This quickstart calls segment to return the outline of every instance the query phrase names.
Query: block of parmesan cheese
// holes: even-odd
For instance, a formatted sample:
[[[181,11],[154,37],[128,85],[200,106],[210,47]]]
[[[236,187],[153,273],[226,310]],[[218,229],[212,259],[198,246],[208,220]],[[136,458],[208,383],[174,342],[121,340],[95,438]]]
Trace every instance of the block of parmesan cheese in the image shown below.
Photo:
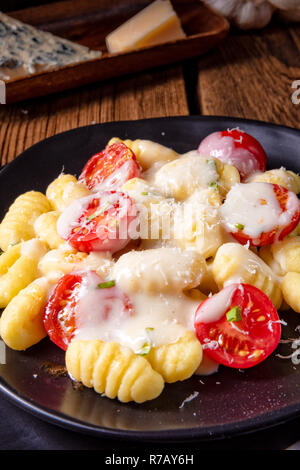
[[[156,0],[122,25],[115,30],[106,37],[106,43],[109,53],[118,53],[141,48],[142,47],[153,45],[183,38],[186,36],[181,26],[180,21],[169,0]]]

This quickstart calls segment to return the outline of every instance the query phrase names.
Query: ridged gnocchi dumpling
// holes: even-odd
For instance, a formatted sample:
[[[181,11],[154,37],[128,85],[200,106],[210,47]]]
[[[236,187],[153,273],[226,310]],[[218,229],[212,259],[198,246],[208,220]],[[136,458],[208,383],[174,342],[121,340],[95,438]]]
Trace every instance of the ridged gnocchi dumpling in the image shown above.
[[[202,292],[207,295],[211,294],[210,293],[214,294],[218,292],[218,287],[213,274],[213,266],[214,258],[212,257],[205,261],[207,262],[206,263],[207,269],[204,275],[201,280],[200,285],[201,292]]]
[[[300,273],[288,272],[283,278],[281,285],[282,292],[283,294],[284,300],[295,312],[300,313]]]
[[[122,402],[128,402],[133,401],[139,403],[154,399],[160,395],[164,387],[164,381],[161,375],[152,369],[150,364],[144,357],[136,355],[128,348],[123,347],[114,342],[103,342],[99,340],[73,340],[69,346],[66,353],[66,363],[67,369],[72,378],[83,383],[87,387],[94,388],[96,392],[113,399],[117,397]]]
[[[282,268],[279,262],[274,258],[272,250],[272,245],[265,245],[260,248],[259,253],[260,258],[272,269],[275,274],[279,276],[283,276],[286,272],[286,270],[282,269]]]
[[[191,289],[198,286],[206,269],[205,261],[202,255],[193,250],[189,250],[183,251],[176,248],[159,248],[155,249],[136,252],[132,251],[122,255],[116,263],[112,271],[112,275],[120,287],[126,292],[133,292],[142,291],[150,293],[155,292],[165,292],[178,293],[185,289]]]
[[[111,271],[114,263],[110,254],[108,253],[90,253],[90,254],[79,252],[67,245],[61,245],[58,249],[49,251],[39,262],[38,269],[42,276],[46,276],[53,282],[58,281],[59,278],[66,274],[76,270],[90,269],[96,271],[101,278],[105,279]]]
[[[191,248],[202,254],[205,259],[215,255],[216,251],[224,242],[224,230],[221,224],[221,220],[218,208],[221,203],[220,195],[214,190],[207,189],[194,192],[191,197],[184,202],[182,212],[176,211],[174,216],[175,234],[175,239],[183,249],[187,249]],[[181,218],[184,213],[184,219]],[[180,237],[178,234],[181,232]]]
[[[67,174],[61,174],[49,185],[46,191],[46,195],[52,206],[50,210],[61,212],[73,202],[77,199],[87,196],[91,194],[87,187],[82,183],[77,180],[73,175]]]
[[[150,352],[145,357],[150,363],[154,370],[160,374],[167,383],[172,383],[185,380],[192,376],[199,366],[202,359],[202,347],[194,332],[192,331],[187,331],[185,335],[178,339],[175,343],[167,344],[151,348]]]
[[[37,219],[34,224],[34,228],[36,236],[48,245],[50,249],[55,249],[65,242],[57,233],[57,222],[60,214],[55,211],[51,211],[44,214],[40,215]]]
[[[239,171],[231,165],[224,164],[219,160],[211,157],[207,158],[193,154],[187,155],[166,164],[159,169],[155,175],[154,183],[165,197],[173,197],[180,201],[184,201],[193,194],[196,190],[215,187],[224,197],[232,185],[240,181]]]
[[[46,279],[41,278],[35,280],[24,289],[19,292],[12,300],[3,312],[0,321],[0,335],[5,343],[11,348],[17,350],[25,350],[38,342],[46,336],[46,332],[43,325],[43,314],[47,299],[48,291],[48,283]]]
[[[142,239],[161,239],[164,237],[173,238],[173,223],[174,213],[176,209],[176,202],[172,199],[165,199],[157,190],[144,180],[139,178],[133,178],[125,183],[122,187],[122,191],[125,191],[133,200],[137,208],[139,215],[139,222],[138,231],[135,235]]]
[[[167,162],[179,158],[179,154],[173,150],[158,143],[148,140],[138,139],[133,141],[128,139],[123,141],[118,138],[113,138],[109,141],[108,145],[118,142],[122,142],[133,151],[138,161],[144,170],[148,169],[157,162],[163,161]]]
[[[258,256],[250,250],[243,246],[237,243],[228,243],[221,246],[218,250],[215,257],[213,265],[213,275],[219,287],[223,288],[225,284],[237,282],[242,282],[253,285],[264,292],[270,299],[276,308],[279,309],[282,302],[282,295],[279,280],[267,264]]]
[[[8,271],[13,265],[20,257],[21,253],[21,243],[19,243],[15,245],[12,245],[4,252],[0,255],[0,276],[2,276],[8,272]]]
[[[3,220],[0,226],[0,248],[5,252],[9,246],[24,241],[29,240],[35,237],[34,227],[34,223],[40,215],[51,210],[51,206],[46,196],[39,192],[34,191],[30,191],[19,196],[10,207]]]
[[[40,272],[42,276],[46,276],[54,280],[57,279],[57,280],[64,275],[78,268],[78,266],[83,260],[87,258],[87,254],[82,252],[78,252],[74,249],[68,246],[62,245],[61,247],[55,250],[50,251],[42,258],[40,260],[38,267]]]
[[[296,272],[300,273],[300,236],[293,237],[287,238],[280,242],[271,245],[271,251],[275,260],[280,266],[284,273],[289,272]]]
[[[289,190],[295,192],[297,195],[300,191],[300,176],[292,171],[287,170],[283,168],[278,169],[273,169],[265,172],[259,173],[254,174],[253,176],[249,178],[247,182],[264,182],[268,183],[277,184],[284,187]]]
[[[14,297],[23,289],[35,279],[38,277],[38,263],[41,257],[43,257],[47,251],[44,243],[36,239],[34,239],[11,247],[3,254],[0,257],[0,273],[2,274],[0,277],[0,308],[5,308]]]

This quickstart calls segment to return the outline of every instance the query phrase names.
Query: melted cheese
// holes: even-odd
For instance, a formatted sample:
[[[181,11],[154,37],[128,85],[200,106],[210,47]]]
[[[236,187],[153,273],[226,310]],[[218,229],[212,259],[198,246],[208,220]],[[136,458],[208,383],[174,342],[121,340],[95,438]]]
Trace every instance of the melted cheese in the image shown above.
[[[239,171],[242,177],[244,178],[253,173],[260,170],[259,162],[250,151],[241,147],[235,146],[236,140],[230,136],[223,136],[221,132],[215,132],[204,139],[201,143],[198,150],[199,154],[205,156],[211,156],[217,158],[225,163],[228,163],[236,167]],[[240,140],[244,139],[241,135]]]
[[[115,265],[112,272],[113,277],[124,291],[134,293],[140,291],[150,293],[171,293],[175,296],[185,289],[191,289],[199,285],[203,275],[206,271],[206,264],[202,255],[192,250],[183,251],[176,248],[159,248],[150,250],[136,252],[132,251],[121,256]]]
[[[108,305],[100,301],[99,289],[92,291],[85,291],[80,298],[78,314],[80,321],[74,339],[100,339],[104,341],[116,341],[123,345],[131,348],[134,352],[139,353],[144,345],[148,344],[152,347],[175,342],[188,330],[193,330],[193,323],[194,315],[199,303],[183,294],[176,295],[137,293],[130,292],[129,297],[133,307],[131,316],[122,314],[123,308],[119,297],[111,298],[109,304],[110,312],[107,318],[103,320],[103,309]]]
[[[118,217],[120,221],[127,214],[129,209],[129,203],[128,199],[119,197],[119,193],[113,192],[115,193],[107,192],[96,193],[92,195],[77,199],[68,206],[59,217],[57,224],[57,232],[62,239],[68,239],[73,229],[79,225],[79,219],[80,221],[80,226],[83,228],[88,225],[90,221],[89,217],[82,218],[83,214],[92,202],[95,199],[99,199],[100,203],[95,213],[99,213],[111,210],[118,204]],[[124,239],[126,242],[127,232],[127,224],[125,228],[121,223],[120,226],[120,234],[119,239]],[[116,231],[115,227],[111,229],[110,239],[116,239]],[[99,237],[101,237],[103,228],[101,224],[97,224],[97,229]],[[124,235],[122,230],[125,230]]]
[[[183,156],[171,162],[166,164],[156,173],[154,183],[166,197],[173,197],[179,200],[184,200],[193,194],[195,190],[208,187],[212,184],[216,184],[219,178],[216,164],[214,159],[212,158],[207,159],[194,154]]]
[[[242,232],[255,240],[259,238],[262,232],[267,233],[277,227],[285,227],[290,223],[295,212],[299,206],[299,201],[296,195],[290,192],[288,198],[285,211],[282,210],[273,189],[272,185],[268,183],[250,183],[246,184],[236,184],[227,195],[226,201],[220,209],[223,221],[227,230],[231,232],[238,232],[238,226],[243,226]]]
[[[107,177],[104,181],[95,185],[92,192],[98,192],[108,190],[118,190],[129,178],[130,174],[132,171],[132,164],[130,160],[129,160],[124,163]]]
[[[232,297],[236,289],[236,285],[231,285],[221,291],[210,298],[205,302],[203,304],[200,311],[197,312],[196,319],[197,322],[206,323],[216,322],[220,320],[230,306]]]

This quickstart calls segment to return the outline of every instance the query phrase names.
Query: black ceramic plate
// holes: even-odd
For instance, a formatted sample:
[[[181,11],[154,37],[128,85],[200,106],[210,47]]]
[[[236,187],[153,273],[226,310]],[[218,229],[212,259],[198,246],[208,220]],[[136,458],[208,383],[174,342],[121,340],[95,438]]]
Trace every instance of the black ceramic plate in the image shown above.
[[[275,354],[263,363],[249,370],[242,371],[224,368],[216,375],[208,377],[195,377],[184,382],[166,386],[162,395],[157,399],[142,405],[124,404],[101,397],[91,390],[74,391],[68,378],[53,378],[40,369],[44,360],[64,364],[64,353],[46,339],[24,353],[6,349],[6,364],[0,366],[0,388],[3,394],[18,405],[43,419],[71,429],[96,435],[152,441],[218,438],[256,430],[284,422],[300,414],[300,366],[296,366],[289,360],[280,359]],[[238,127],[255,136],[263,145],[268,155],[269,168],[284,166],[295,171],[300,171],[300,131],[258,122],[234,119],[207,117],[180,117],[129,122],[110,123],[79,128],[50,138],[30,148],[0,172],[0,218],[18,194],[31,189],[45,191],[48,184],[62,171],[78,174],[89,157],[103,148],[111,137],[150,139],[172,147],[181,153],[196,148],[202,138],[213,131]],[[283,314],[289,325],[283,328],[283,337],[296,337],[295,327],[299,322],[297,313],[290,312]],[[286,355],[291,353],[290,345],[281,345],[276,352]],[[199,392],[198,396],[180,408],[181,403],[194,392]]]

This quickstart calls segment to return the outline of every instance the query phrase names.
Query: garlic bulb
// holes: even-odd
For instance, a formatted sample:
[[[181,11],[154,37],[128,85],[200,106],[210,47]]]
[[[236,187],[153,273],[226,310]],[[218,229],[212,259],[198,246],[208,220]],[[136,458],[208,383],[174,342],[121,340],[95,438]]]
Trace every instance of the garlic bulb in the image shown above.
[[[278,14],[279,17],[285,21],[292,22],[299,22],[300,20],[300,7],[296,8],[298,9],[290,10],[280,10]]]
[[[275,9],[268,0],[230,0],[226,1],[222,0],[204,0],[205,4],[218,13],[228,18],[235,25],[242,29],[262,28],[267,25],[269,22]]]
[[[284,10],[290,10],[297,9],[300,7],[299,2],[299,0],[269,0],[269,4],[270,3],[275,7]]]
[[[270,3],[275,7],[279,9],[278,14],[279,17],[286,21],[300,21],[300,4],[299,0],[269,0]]]

